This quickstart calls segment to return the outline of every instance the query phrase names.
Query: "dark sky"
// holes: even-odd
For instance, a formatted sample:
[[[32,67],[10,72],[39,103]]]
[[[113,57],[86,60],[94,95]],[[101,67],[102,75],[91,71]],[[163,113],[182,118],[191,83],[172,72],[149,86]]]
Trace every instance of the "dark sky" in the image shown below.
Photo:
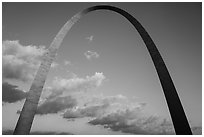
[[[152,38],[160,52],[166,64],[174,83],[189,121],[194,126],[201,126],[202,108],[202,47],[202,3],[137,3],[139,2],[131,3],[89,3],[87,2],[83,3],[2,3],[2,40],[19,40],[20,44],[25,45],[44,45],[48,47],[57,33],[66,21],[78,12],[90,6],[101,4],[107,4],[119,7],[125,10],[134,16],[144,27]],[[83,78],[87,75],[92,75],[96,72],[102,72],[109,80],[98,90],[106,95],[112,95],[121,94],[130,97],[134,96],[141,102],[147,103],[146,111],[153,114],[157,114],[165,117],[169,117],[169,113],[165,101],[159,80],[150,57],[144,44],[139,35],[125,18],[115,13],[106,11],[96,11],[87,15],[74,25],[65,38],[59,50],[56,62],[61,65],[67,60],[74,64],[67,69],[72,72]],[[62,70],[57,69],[50,73],[46,84],[49,86],[55,76],[67,77]],[[101,56],[92,60],[87,61],[83,53],[89,50],[95,51]],[[93,41],[87,42],[88,36],[93,36]],[[26,90],[30,86],[24,86]]]

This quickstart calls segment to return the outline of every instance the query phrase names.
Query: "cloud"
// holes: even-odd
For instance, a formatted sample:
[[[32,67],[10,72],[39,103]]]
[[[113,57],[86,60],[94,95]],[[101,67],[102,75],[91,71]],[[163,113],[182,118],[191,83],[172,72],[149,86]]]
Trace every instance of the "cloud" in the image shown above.
[[[93,37],[94,37],[92,34],[91,36],[84,38],[90,41],[88,42],[92,42],[93,41]]]
[[[86,51],[84,54],[88,60],[92,59],[93,58],[98,58],[99,56],[100,55],[96,52],[90,51]]]
[[[26,92],[20,91],[22,90],[17,89],[17,86],[13,85],[10,84],[5,82],[6,83],[2,83],[2,101],[4,102],[13,103],[21,100],[25,98],[26,96]]]
[[[72,109],[68,109],[63,115],[64,118],[71,119],[76,118],[91,117],[95,117],[100,115],[107,109],[108,105],[109,104],[106,104],[102,105],[96,105],[85,107],[81,107],[83,108],[76,107]]]
[[[92,117],[101,117],[105,115],[123,110],[129,108],[127,109],[133,108],[138,111],[146,104],[142,103],[131,103],[126,96],[118,95],[116,96],[105,96],[107,97],[101,96],[97,96],[93,97],[90,99],[87,98],[86,101],[83,106],[80,107],[78,106],[71,109],[69,109],[64,113],[63,117],[69,119],[69,118],[73,118]]]
[[[92,125],[101,125],[112,130],[117,131],[121,131],[126,133],[139,134],[174,134],[173,126],[171,122],[158,116],[152,116],[154,115],[146,116],[144,115],[143,111],[146,105],[146,103],[142,103],[130,101],[131,100],[122,95],[119,95],[115,96],[102,96],[94,97],[86,102],[85,102],[83,106],[77,106],[73,108],[67,109],[63,115],[64,118],[69,119],[77,118],[90,117],[92,118],[88,123]]]
[[[86,78],[82,78],[76,77],[69,79],[56,78],[53,82],[53,87],[45,87],[42,93],[39,104],[40,104],[37,111],[37,114],[42,114],[40,115],[51,113],[57,113],[63,110],[72,108],[76,106],[77,106],[77,99],[72,96],[71,97],[71,93],[80,92],[84,92],[92,90],[102,85],[102,83],[105,78],[105,76],[101,73],[96,72],[95,75],[91,76],[86,76]],[[20,111],[16,112],[19,113]]]
[[[72,89],[76,88],[78,89],[79,87],[83,87],[83,89],[95,87],[97,87],[101,85],[103,80],[105,79],[105,76],[101,73],[96,72],[95,75],[91,76],[86,76],[86,78],[82,78],[76,77],[70,79],[56,78],[55,79],[53,83],[54,85],[54,87],[59,88]]]
[[[57,113],[68,108],[72,108],[77,105],[77,103],[76,99],[74,99],[70,96],[67,96],[63,97],[59,97],[52,99],[47,100],[40,105],[38,106],[36,114],[40,114],[43,115],[41,114]]]
[[[172,123],[165,119],[162,119],[156,116],[153,116],[145,117],[140,114],[139,113],[132,110],[128,110],[127,108],[127,110],[119,111],[116,113],[112,113],[105,116],[96,118],[88,122],[93,125],[102,125],[106,128],[109,128],[113,130],[114,131],[121,131],[126,133],[139,134],[174,134],[173,126]]]
[[[53,82],[53,87],[48,87],[44,89],[42,96],[40,100],[40,104],[37,110],[37,114],[43,114],[54,113],[58,113],[58,112],[66,109],[75,107],[77,104],[77,100],[70,96],[70,93],[75,92],[84,92],[89,91],[102,85],[102,83],[105,78],[105,76],[101,73],[96,72],[95,75],[91,76],[86,76],[86,78],[82,78],[76,77],[70,79],[56,78]]]
[[[67,60],[65,60],[64,63],[65,66],[70,65],[71,65],[71,62]]]
[[[39,66],[41,61],[42,55],[46,52],[45,47],[41,46],[31,46],[33,45],[24,46],[19,43],[19,41],[13,41],[5,40],[7,41],[3,41],[2,48],[3,52],[2,59],[2,63],[3,79],[14,79],[24,81],[24,82],[29,80],[33,79],[34,76],[36,71]]]
[[[103,80],[104,82],[105,76],[104,77],[103,73],[100,73],[96,72],[95,75],[91,76],[86,76],[86,78],[80,78],[76,76],[70,79],[58,78],[57,76],[53,82],[53,87],[50,91],[51,93],[48,98],[52,98],[60,95],[64,93],[79,92],[85,92],[90,91],[102,85]]]

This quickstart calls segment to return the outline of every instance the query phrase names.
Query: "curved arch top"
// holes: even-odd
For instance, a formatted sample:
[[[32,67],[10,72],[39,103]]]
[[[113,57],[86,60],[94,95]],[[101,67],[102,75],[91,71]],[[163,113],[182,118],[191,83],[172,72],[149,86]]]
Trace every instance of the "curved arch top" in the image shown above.
[[[72,17],[61,29],[56,36],[50,46],[42,61],[34,80],[32,84],[21,113],[15,129],[14,134],[29,134],[35,114],[40,96],[46,79],[48,73],[51,65],[56,55],[58,49],[67,33],[76,22],[84,15],[90,12],[97,10],[108,10],[113,11],[120,14],[126,18],[133,25],[140,35],[144,42],[148,50],[153,62],[157,72],[167,103],[169,110],[173,123],[176,134],[192,134],[189,124],[184,111],[178,95],[175,87],[166,66],[156,46],[151,38],[147,32],[141,24],[131,15],[127,12],[119,8],[113,6],[105,5],[97,5],[99,6],[94,6],[86,9]]]

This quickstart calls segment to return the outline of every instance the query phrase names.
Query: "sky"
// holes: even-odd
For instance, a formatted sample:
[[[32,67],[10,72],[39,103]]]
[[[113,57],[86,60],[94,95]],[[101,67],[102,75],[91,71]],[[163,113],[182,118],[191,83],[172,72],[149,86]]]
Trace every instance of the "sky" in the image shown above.
[[[173,134],[174,130],[163,92],[155,69],[152,61],[143,41],[138,33],[134,28],[125,18],[118,14],[111,11],[105,11],[101,10],[92,12],[84,16],[73,26],[64,39],[58,51],[56,59],[52,65],[46,81],[31,131],[45,133],[51,132],[56,133],[79,134]],[[43,55],[62,26],[73,16],[80,11],[91,6],[102,4],[112,5],[120,8],[126,11],[136,18],[143,26],[152,38],[160,52],[165,62],[176,88],[190,125],[192,129],[199,130],[202,125],[202,69],[201,65],[202,47],[202,7],[201,3],[117,3],[69,3],[4,3],[2,5],[2,103],[2,125],[3,131],[14,130],[21,109],[25,100],[26,92],[28,92]]]

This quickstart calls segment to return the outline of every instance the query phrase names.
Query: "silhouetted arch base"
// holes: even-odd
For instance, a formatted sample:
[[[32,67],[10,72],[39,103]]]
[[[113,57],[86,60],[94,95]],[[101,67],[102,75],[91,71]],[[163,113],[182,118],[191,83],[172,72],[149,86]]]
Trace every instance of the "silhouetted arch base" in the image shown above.
[[[56,55],[58,49],[67,33],[75,22],[76,22],[84,15],[90,12],[97,10],[110,10],[118,13],[125,17],[135,28],[139,33],[143,40],[149,52],[152,59],[161,83],[166,100],[173,123],[176,134],[183,135],[188,134],[192,134],[189,124],[184,111],[178,95],[172,80],[164,62],[160,54],[153,41],[149,35],[140,23],[131,15],[125,11],[119,8],[107,5],[98,5],[100,6],[95,6],[88,8],[77,14],[68,21],[62,28],[56,36],[49,48],[49,52],[45,56],[33,82],[27,98],[21,113],[17,124],[15,129],[14,134],[29,134],[32,124],[35,113],[36,112],[39,99],[51,64]]]

